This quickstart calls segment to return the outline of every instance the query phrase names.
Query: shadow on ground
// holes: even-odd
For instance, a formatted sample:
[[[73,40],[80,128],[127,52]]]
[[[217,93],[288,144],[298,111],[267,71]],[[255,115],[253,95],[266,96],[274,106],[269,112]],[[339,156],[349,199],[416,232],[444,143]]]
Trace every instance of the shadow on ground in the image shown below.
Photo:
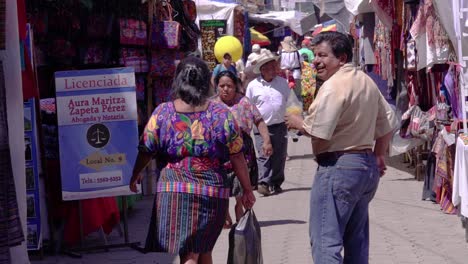
[[[287,192],[298,191],[310,191],[311,187],[297,187],[299,188],[295,188],[283,189],[283,193]]]
[[[389,157],[386,158],[386,163],[387,167],[391,167],[400,171],[401,171],[414,175],[415,171],[415,170],[414,166],[410,166],[410,165],[411,164],[402,162],[404,161],[403,154],[400,155]]]
[[[307,154],[303,155],[293,155],[289,156],[289,160],[304,159],[313,158],[316,156],[313,154]]]
[[[407,178],[393,179],[389,181],[415,181],[417,180],[413,177],[409,177],[411,178]]]
[[[299,220],[295,220],[288,219],[284,220],[279,220],[263,221],[259,221],[259,225],[262,227],[278,225],[295,224],[306,224],[307,222]]]

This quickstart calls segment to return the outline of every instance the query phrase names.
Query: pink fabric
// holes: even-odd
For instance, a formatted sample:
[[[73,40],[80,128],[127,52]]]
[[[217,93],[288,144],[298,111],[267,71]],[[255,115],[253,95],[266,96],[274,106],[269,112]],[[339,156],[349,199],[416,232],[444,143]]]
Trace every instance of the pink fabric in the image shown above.
[[[392,28],[393,23],[395,16],[394,4],[394,0],[373,0],[372,3],[375,11],[380,20],[381,20],[386,27],[391,28]]]
[[[417,16],[410,30],[411,35],[415,38],[424,33],[427,33],[428,44],[432,47],[440,48],[448,44],[448,37],[445,30],[442,26],[440,21],[437,15],[433,4],[433,0],[425,0],[423,4],[420,4],[417,14]]]
[[[410,34],[411,34],[413,38],[417,38],[419,35],[424,33],[425,32],[425,28],[426,20],[424,9],[424,5],[420,4],[417,13],[416,18],[413,24],[410,29]]]

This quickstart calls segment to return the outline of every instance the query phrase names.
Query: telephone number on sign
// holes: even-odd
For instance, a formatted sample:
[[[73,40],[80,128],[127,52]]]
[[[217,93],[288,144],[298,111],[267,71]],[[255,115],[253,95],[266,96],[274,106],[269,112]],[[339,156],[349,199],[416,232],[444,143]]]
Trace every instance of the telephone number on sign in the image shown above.
[[[100,173],[96,173],[80,174],[80,189],[94,188],[109,187],[122,185],[123,183],[123,178],[121,174],[121,171],[117,171],[120,173],[104,172]]]
[[[116,182],[116,181],[120,182],[122,179],[123,178],[119,176],[116,176],[112,177],[103,177],[94,179],[90,178],[81,178],[82,184],[91,183],[95,183],[112,182]]]

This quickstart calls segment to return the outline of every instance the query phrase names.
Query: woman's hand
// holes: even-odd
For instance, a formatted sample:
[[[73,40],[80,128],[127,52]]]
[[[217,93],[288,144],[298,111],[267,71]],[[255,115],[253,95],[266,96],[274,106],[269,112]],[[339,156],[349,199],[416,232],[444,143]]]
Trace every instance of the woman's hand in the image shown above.
[[[142,177],[141,174],[134,174],[131,179],[130,182],[129,187],[132,192],[137,193],[138,191],[137,184],[140,184],[141,182]]]
[[[241,198],[242,203],[245,209],[251,209],[256,201],[255,195],[254,195],[252,190],[251,189],[247,191],[244,190],[243,194]]]
[[[263,145],[262,146],[263,155],[266,156],[271,156],[273,153],[273,148],[271,142],[264,141]]]

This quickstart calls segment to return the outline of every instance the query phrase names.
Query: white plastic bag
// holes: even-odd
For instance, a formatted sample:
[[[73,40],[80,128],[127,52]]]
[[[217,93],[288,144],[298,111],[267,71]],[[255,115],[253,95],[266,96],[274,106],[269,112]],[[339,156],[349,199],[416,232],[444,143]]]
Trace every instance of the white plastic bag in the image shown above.
[[[252,209],[248,209],[245,213],[239,221],[239,222],[233,225],[229,233],[229,247],[227,264],[263,264],[263,260],[261,242],[261,233],[260,226]]]
[[[296,95],[293,91],[291,91],[287,100],[286,105],[286,112],[287,114],[302,115],[302,111],[303,107],[302,103],[299,101]]]
[[[302,117],[303,106],[301,102],[298,99],[296,95],[293,91],[291,91],[287,100],[286,105],[286,113],[290,115],[301,115]],[[298,142],[298,131],[295,129],[290,129],[288,132],[288,137],[292,138],[294,142]]]

